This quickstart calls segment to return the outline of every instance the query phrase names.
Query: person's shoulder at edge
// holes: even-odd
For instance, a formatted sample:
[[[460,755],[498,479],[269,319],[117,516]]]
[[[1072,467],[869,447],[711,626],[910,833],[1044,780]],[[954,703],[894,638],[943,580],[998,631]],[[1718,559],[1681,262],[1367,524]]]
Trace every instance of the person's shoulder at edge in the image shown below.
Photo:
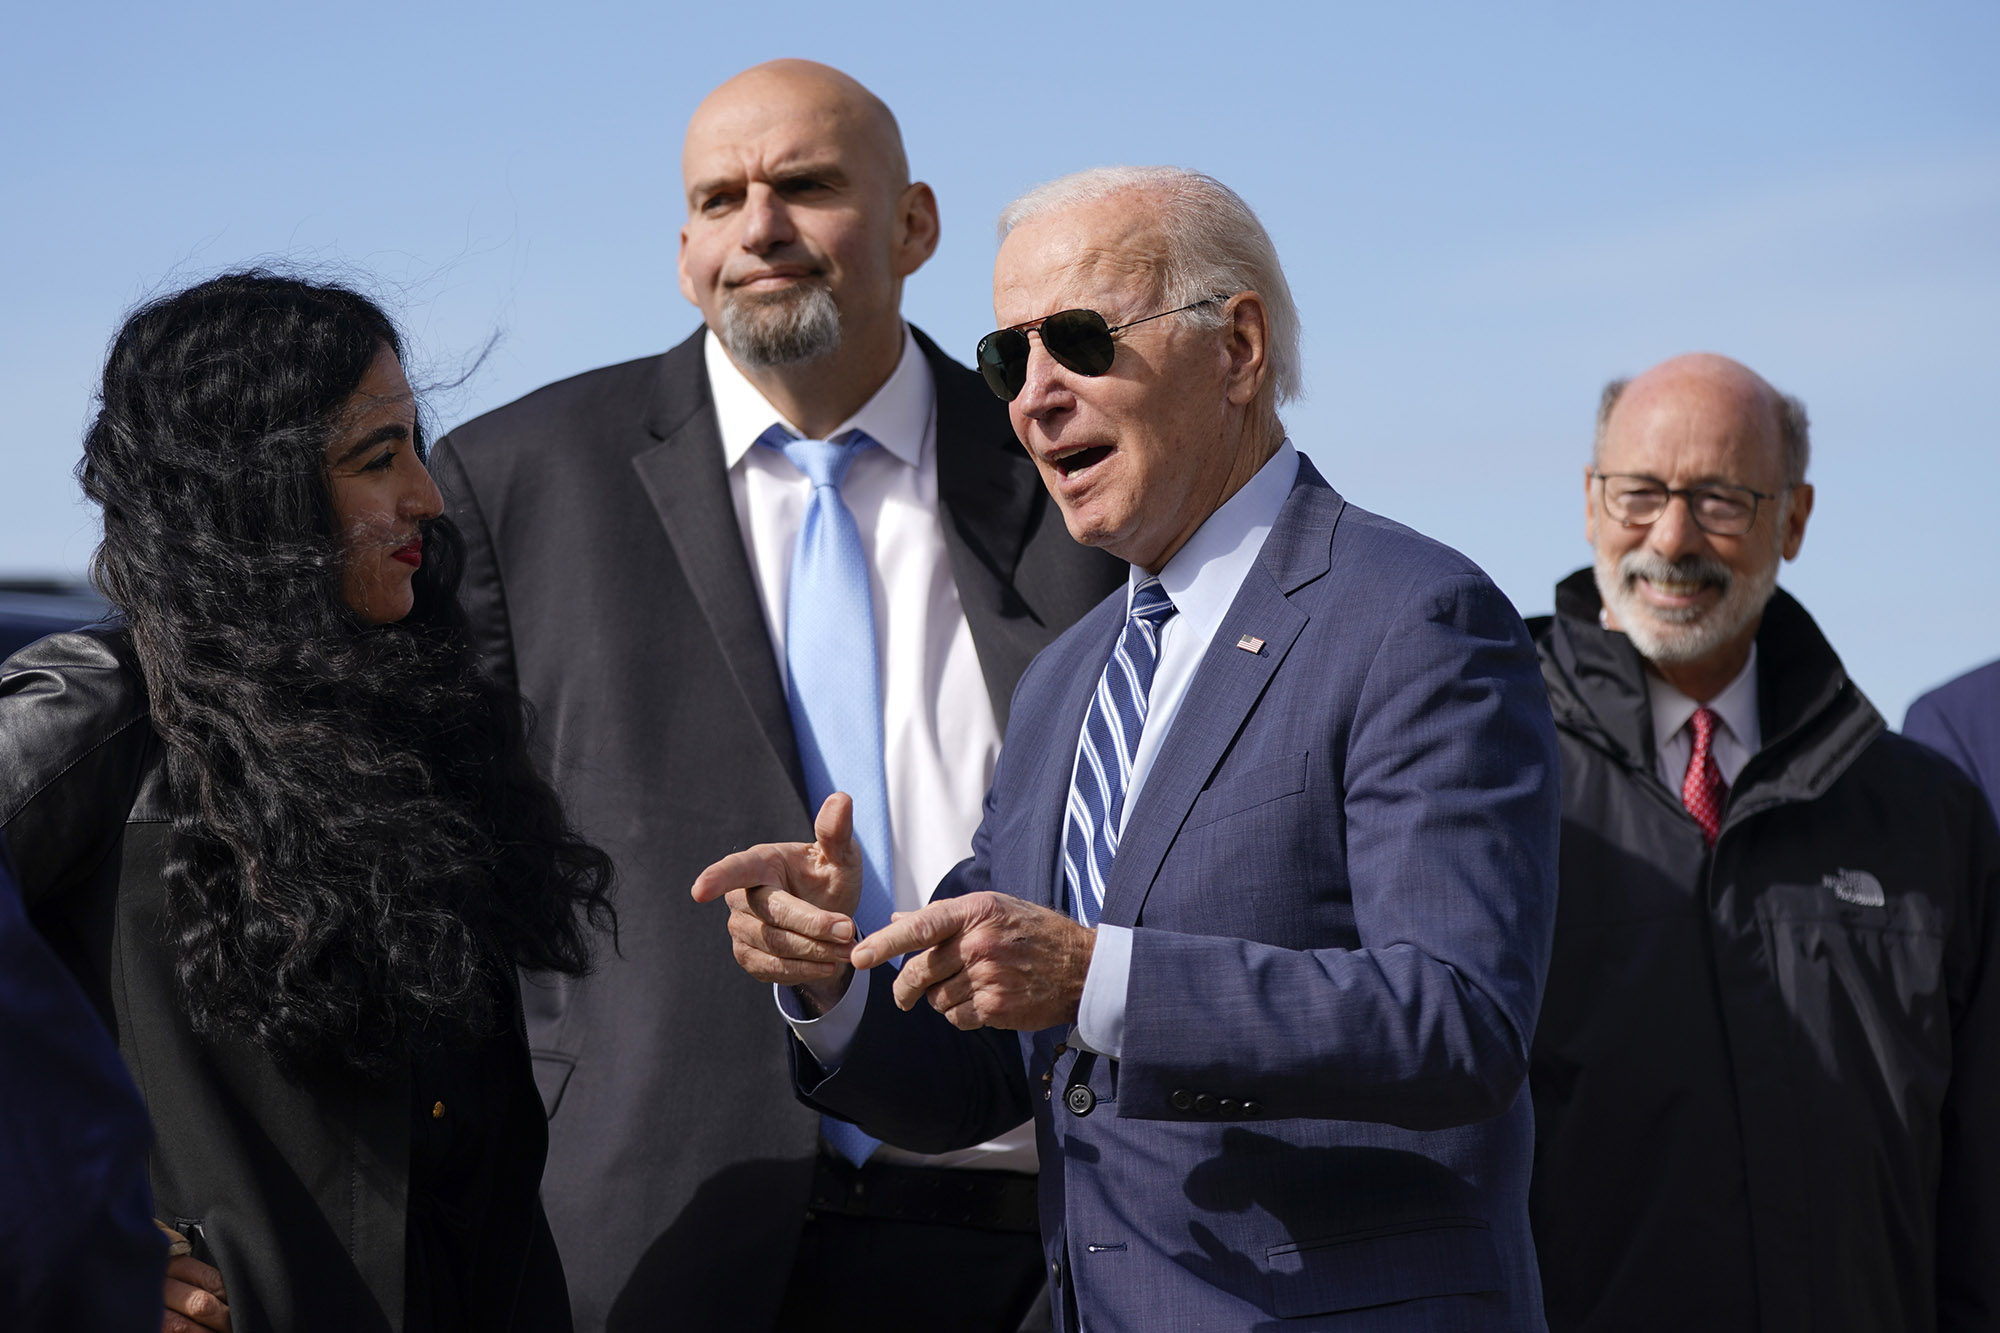
[[[127,631],[109,627],[59,633],[34,642],[0,664],[0,826],[4,826],[21,808],[89,754],[151,715]]]
[[[1981,665],[1921,695],[1907,708],[1902,729],[1905,734],[1934,744],[1933,738],[1942,739],[1950,737],[1964,743],[1970,731],[1989,732],[2000,741],[2000,660]]]
[[[0,730],[6,730],[27,702],[59,690],[63,701],[111,730],[149,714],[149,705],[129,632],[122,625],[112,624],[51,634],[26,646],[0,664],[0,708]]]

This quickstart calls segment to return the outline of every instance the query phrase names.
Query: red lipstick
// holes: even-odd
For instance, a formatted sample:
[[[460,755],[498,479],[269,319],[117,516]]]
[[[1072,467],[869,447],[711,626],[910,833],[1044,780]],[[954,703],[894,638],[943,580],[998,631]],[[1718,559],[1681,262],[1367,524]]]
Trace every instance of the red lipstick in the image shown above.
[[[393,558],[414,568],[422,565],[422,541],[418,539],[410,542],[392,552]]]

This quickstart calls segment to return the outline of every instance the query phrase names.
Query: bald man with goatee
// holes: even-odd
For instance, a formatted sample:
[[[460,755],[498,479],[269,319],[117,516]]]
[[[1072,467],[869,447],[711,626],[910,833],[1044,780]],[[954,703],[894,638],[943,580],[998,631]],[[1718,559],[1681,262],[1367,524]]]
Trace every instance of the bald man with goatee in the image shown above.
[[[1604,389],[1585,487],[1585,531],[1596,561],[1558,586],[1556,613],[1536,629],[1562,753],[1564,814],[1555,951],[1531,1058],[1537,1155],[1530,1204],[1551,1330],[1870,1333],[2000,1328],[2000,838],[1978,789],[1933,752],[1889,732],[1802,606],[1775,585],[1780,564],[1799,556],[1814,503],[1805,408],[1742,365],[1715,355],[1688,355]]]
[[[679,234],[679,286],[704,323],[675,349],[559,382],[457,429],[437,445],[432,466],[468,539],[465,597],[487,663],[532,702],[554,778],[581,828],[619,863],[620,951],[581,984],[529,981],[526,1018],[551,1128],[544,1196],[568,1275],[578,1329],[1016,1328],[1042,1288],[1031,1140],[1020,1135],[938,1159],[897,1151],[795,1101],[779,1005],[738,967],[685,888],[710,861],[781,829],[809,838],[814,810],[834,787],[854,793],[879,910],[913,909],[969,848],[1017,677],[1040,648],[1120,582],[1123,566],[1072,542],[988,388],[901,318],[902,282],[934,252],[941,223],[930,187],[912,181],[894,116],[846,74],[806,61],[780,60],[744,72],[710,93],[689,121],[682,160],[688,217]]]

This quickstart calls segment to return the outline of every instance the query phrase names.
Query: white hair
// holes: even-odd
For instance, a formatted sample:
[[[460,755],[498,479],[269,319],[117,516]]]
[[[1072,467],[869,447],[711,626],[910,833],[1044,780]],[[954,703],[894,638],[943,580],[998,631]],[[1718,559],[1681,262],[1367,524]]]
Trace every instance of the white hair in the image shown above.
[[[1206,174],[1175,167],[1113,166],[1075,172],[1030,189],[1002,210],[997,227],[1001,240],[1025,221],[1127,192],[1144,193],[1166,243],[1156,276],[1160,300],[1173,307],[1210,297],[1254,290],[1261,299],[1268,319],[1269,343],[1266,355],[1275,405],[1291,401],[1302,393],[1300,361],[1301,324],[1274,245],[1257,216],[1236,193]],[[1187,312],[1189,318],[1216,328],[1223,322],[1220,308],[1204,307]]]

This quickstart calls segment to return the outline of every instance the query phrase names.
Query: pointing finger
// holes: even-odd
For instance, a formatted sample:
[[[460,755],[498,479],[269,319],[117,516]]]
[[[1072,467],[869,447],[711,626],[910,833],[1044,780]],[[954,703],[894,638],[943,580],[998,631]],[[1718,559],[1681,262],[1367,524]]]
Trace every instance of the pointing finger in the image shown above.
[[[927,906],[921,910],[891,922],[856,945],[850,960],[857,970],[865,970],[900,954],[926,949],[957,934],[964,926],[965,909],[960,899],[947,899]]]
[[[690,892],[695,901],[705,903],[717,900],[732,890],[766,886],[782,886],[791,883],[795,865],[809,845],[798,843],[774,843],[755,846],[726,856],[703,870],[691,886]]]

